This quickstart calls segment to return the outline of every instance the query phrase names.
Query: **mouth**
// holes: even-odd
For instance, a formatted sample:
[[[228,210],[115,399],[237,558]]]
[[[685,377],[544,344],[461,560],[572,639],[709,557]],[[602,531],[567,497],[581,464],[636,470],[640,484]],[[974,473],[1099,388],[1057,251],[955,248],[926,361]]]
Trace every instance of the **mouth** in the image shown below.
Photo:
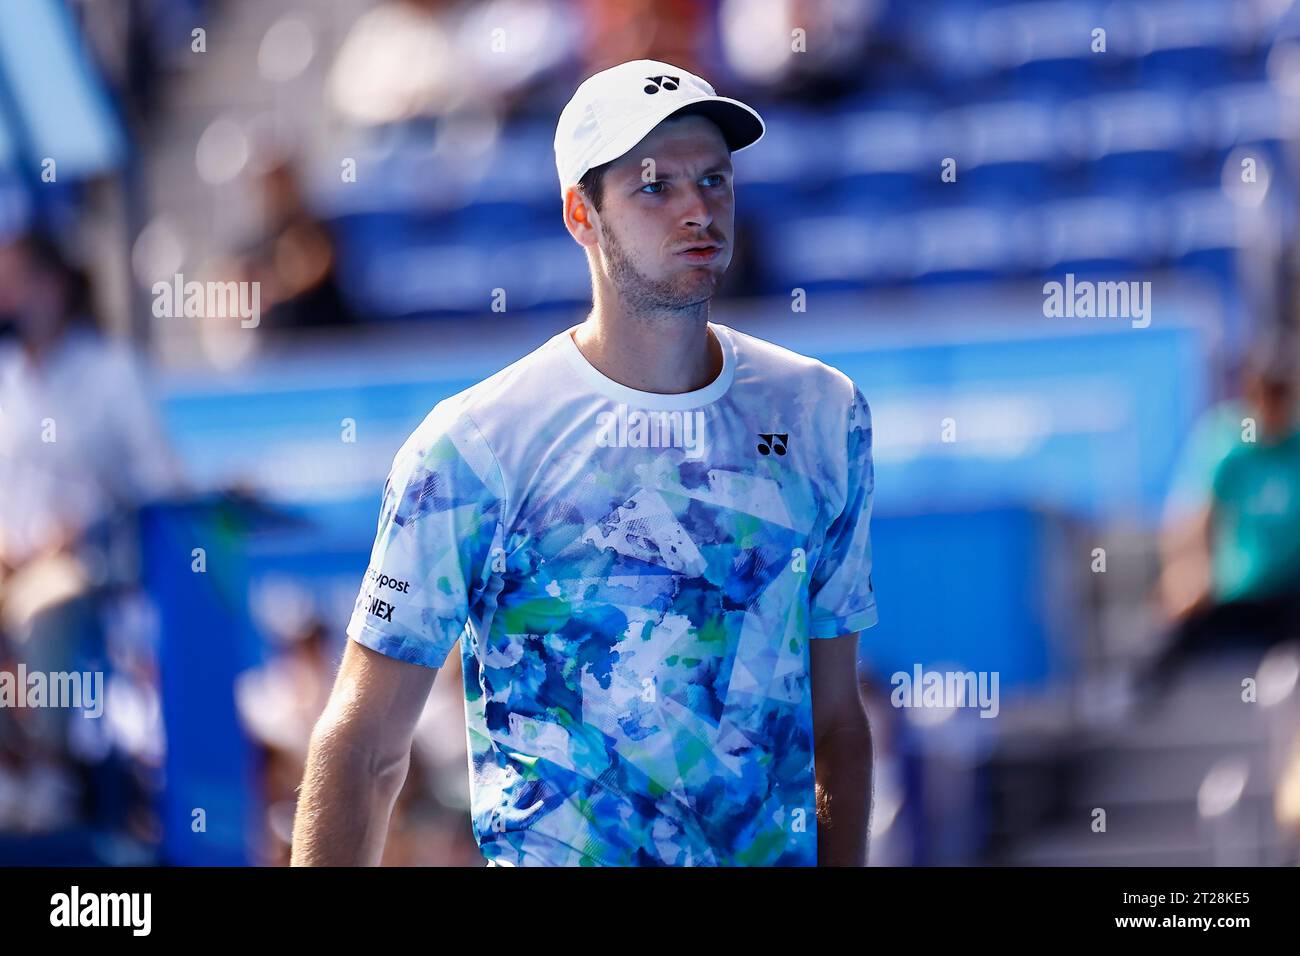
[[[676,256],[683,258],[689,262],[701,264],[711,262],[720,256],[722,249],[720,245],[712,243],[701,243],[684,248],[675,253]]]

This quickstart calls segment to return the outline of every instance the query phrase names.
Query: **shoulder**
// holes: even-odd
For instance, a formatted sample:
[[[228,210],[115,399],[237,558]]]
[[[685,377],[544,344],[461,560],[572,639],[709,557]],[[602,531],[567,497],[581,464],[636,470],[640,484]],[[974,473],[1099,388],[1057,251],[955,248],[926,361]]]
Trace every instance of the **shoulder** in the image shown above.
[[[734,343],[738,364],[759,373],[785,377],[807,389],[815,389],[824,394],[828,392],[843,398],[851,398],[854,384],[851,378],[840,370],[820,360],[767,340],[726,326],[722,326]]]
[[[870,410],[862,390],[852,378],[841,370],[822,361],[761,338],[723,326],[734,345],[738,376],[741,381],[752,383],[779,402],[798,410],[806,425],[816,423],[836,430],[863,425],[869,428]]]
[[[450,475],[466,465],[487,482],[496,468],[495,456],[473,418],[462,393],[439,402],[410,434],[394,456],[392,471],[394,476],[406,482],[415,473],[441,472]]]
[[[465,463],[485,481],[497,486],[504,482],[498,457],[501,438],[517,425],[525,409],[535,410],[555,392],[555,341],[553,337],[530,353],[475,384],[437,403],[406,440],[394,459],[394,470],[447,467],[453,458]]]

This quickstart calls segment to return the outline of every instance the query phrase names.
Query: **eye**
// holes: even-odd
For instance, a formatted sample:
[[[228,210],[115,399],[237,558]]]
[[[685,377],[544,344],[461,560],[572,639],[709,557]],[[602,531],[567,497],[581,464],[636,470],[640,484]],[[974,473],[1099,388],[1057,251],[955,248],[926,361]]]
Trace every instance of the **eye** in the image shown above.
[[[644,185],[640,190],[640,192],[648,194],[662,194],[663,188],[666,184],[662,181],[654,181]]]
[[[713,174],[709,174],[700,181],[707,186],[721,186],[725,184],[725,175],[718,173]]]

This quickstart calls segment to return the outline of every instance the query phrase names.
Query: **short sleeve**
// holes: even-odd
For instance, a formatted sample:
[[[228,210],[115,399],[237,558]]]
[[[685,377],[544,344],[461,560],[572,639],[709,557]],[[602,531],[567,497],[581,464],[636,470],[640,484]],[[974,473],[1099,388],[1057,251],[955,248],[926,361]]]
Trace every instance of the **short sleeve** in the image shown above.
[[[1198,419],[1177,458],[1163,508],[1163,521],[1176,522],[1202,510],[1221,494],[1220,476],[1223,462],[1241,441],[1242,420],[1250,411],[1237,400],[1229,400],[1209,409]]]
[[[874,471],[872,453],[872,427],[869,405],[855,385],[847,428],[847,470],[845,504],[830,526],[810,582],[810,638],[831,638],[870,627],[877,622],[876,602],[871,577],[871,548],[869,530],[874,491]]]
[[[505,493],[500,469],[482,434],[468,414],[446,411],[440,404],[397,454],[384,488],[377,533],[369,563],[347,632],[350,638],[382,654],[411,663],[434,668],[441,666],[474,612],[475,600],[491,574],[493,548],[500,546]]]

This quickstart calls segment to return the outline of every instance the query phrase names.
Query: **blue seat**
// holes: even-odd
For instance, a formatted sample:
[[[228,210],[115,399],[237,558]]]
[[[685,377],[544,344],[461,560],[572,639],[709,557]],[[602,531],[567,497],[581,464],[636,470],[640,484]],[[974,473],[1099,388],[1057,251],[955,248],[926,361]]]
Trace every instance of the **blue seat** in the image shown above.
[[[1114,94],[1105,94],[1069,104],[1062,113],[1062,131],[1068,149],[1081,160],[1088,163],[1090,176],[1099,184],[1111,182],[1140,182],[1156,185],[1177,176],[1186,156],[1200,148],[1191,122],[1188,96],[1180,91],[1140,89]]]
[[[856,288],[897,279],[897,270],[891,268],[888,258],[898,252],[898,248],[882,242],[879,233],[884,215],[874,215],[862,204],[845,203],[832,192],[767,208],[753,222],[758,235],[751,242],[762,292],[774,295],[789,296],[793,289],[839,289]]]
[[[553,158],[554,125],[529,122],[512,124],[504,130],[493,147],[490,158],[481,165],[481,176],[466,190],[466,201],[472,203],[516,203],[524,205],[535,205],[550,201],[558,213],[560,196]]]
[[[755,194],[762,192],[785,192],[793,183],[804,189],[816,189],[836,178],[836,159],[841,153],[839,122],[834,113],[784,108],[773,108],[764,112],[766,132],[760,144],[737,155],[733,160],[737,181],[744,184]]]
[[[837,190],[847,196],[910,198],[915,200],[928,183],[939,181],[941,159],[948,154],[931,142],[931,121],[926,113],[899,109],[879,109],[869,111],[849,112],[840,117],[836,168]]]
[[[1026,212],[1026,232],[1032,237],[1030,259],[1037,270],[1049,273],[1109,268],[1132,269],[1159,261],[1164,249],[1165,218],[1159,205],[1132,195],[1099,195],[1052,200]]]
[[[1059,104],[1051,100],[998,99],[949,110],[935,118],[934,126],[943,132],[935,139],[957,160],[957,184],[976,202],[1024,200],[1034,200],[1059,185],[1071,158],[1062,147],[1057,125]]]
[[[1193,100],[1193,118],[1199,141],[1205,148],[1225,152],[1238,144],[1247,143],[1280,145],[1288,139],[1287,102],[1282,92],[1271,82],[1259,81],[1218,86],[1202,91]]]
[[[953,280],[988,279],[1012,276],[1022,268],[1023,256],[1021,232],[1017,224],[1018,209],[1015,205],[982,203],[967,205],[930,208],[895,220],[885,228],[895,242],[908,242],[911,250],[910,278],[930,282]]]
[[[1223,75],[1232,55],[1245,47],[1252,18],[1244,14],[1238,5],[1217,0],[1165,0],[1131,5],[1124,8],[1129,14],[1127,26],[1119,36],[1130,39],[1139,56],[1138,75],[1144,82],[1170,78],[1193,81],[1201,77]]]

